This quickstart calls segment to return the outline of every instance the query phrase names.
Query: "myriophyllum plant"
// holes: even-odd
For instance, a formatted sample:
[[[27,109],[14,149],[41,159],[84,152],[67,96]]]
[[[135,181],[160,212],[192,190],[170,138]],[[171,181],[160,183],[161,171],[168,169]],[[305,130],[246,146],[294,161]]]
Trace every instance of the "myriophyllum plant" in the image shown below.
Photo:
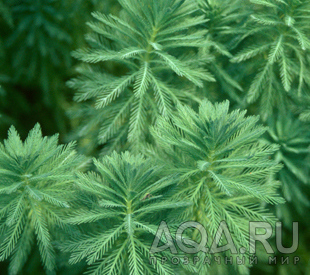
[[[87,24],[94,31],[86,37],[90,47],[75,51],[73,55],[80,60],[94,65],[85,66],[80,69],[81,76],[70,81],[69,85],[77,90],[75,100],[80,101],[94,99],[94,107],[103,111],[89,117],[88,121],[95,121],[100,129],[98,139],[100,144],[109,143],[105,146],[113,150],[123,148],[129,141],[129,148],[140,148],[141,142],[149,141],[149,128],[159,116],[171,116],[175,105],[181,101],[196,101],[198,97],[187,89],[190,83],[192,87],[202,87],[205,81],[214,81],[214,77],[201,65],[211,59],[209,55],[198,55],[198,48],[208,45],[204,38],[207,30],[194,28],[207,20],[201,15],[197,16],[198,7],[194,1],[162,0],[139,1],[135,0],[119,0],[122,10],[119,16],[103,14],[99,12],[92,13],[96,21]],[[119,76],[108,73],[112,63],[116,67]],[[110,66],[100,67],[109,61]],[[98,116],[102,116],[105,120],[101,122]]]
[[[85,162],[85,158],[78,155],[74,149],[75,144],[70,142],[67,146],[58,145],[58,134],[51,137],[43,137],[38,123],[30,132],[26,140],[23,143],[13,125],[9,131],[8,139],[0,144],[0,261],[10,258],[10,265],[9,270],[10,274],[19,274],[36,240],[43,264],[46,270],[54,271],[56,255],[52,243],[54,232],[66,231],[70,230],[62,218],[70,209],[70,204],[73,199],[72,187],[73,187],[74,172],[80,168]]]
[[[87,194],[94,198],[86,201],[86,205],[78,211],[72,213],[68,221],[73,224],[83,224],[92,225],[93,230],[87,234],[76,237],[62,245],[63,251],[72,253],[69,263],[73,264],[85,259],[90,266],[89,274],[117,275],[122,274],[138,275],[147,274],[175,274],[176,269],[167,263],[163,263],[160,259],[152,264],[150,262],[150,248],[159,224],[162,219],[166,220],[169,216],[167,212],[175,211],[175,215],[178,216],[178,210],[187,207],[190,203],[184,200],[180,201],[173,200],[167,191],[175,182],[171,176],[163,177],[164,170],[151,159],[146,159],[141,155],[136,156],[126,152],[119,155],[115,152],[110,156],[106,156],[99,160],[94,160],[98,173],[89,172],[85,174],[79,173],[77,183],[83,194]],[[172,257],[166,253],[166,257]]]
[[[277,193],[278,182],[273,179],[274,174],[280,170],[281,164],[269,158],[280,149],[278,145],[263,143],[258,140],[267,129],[257,123],[260,117],[254,116],[245,117],[246,111],[235,110],[229,113],[229,102],[218,103],[214,105],[206,99],[200,106],[198,113],[187,106],[178,106],[178,113],[174,115],[172,119],[161,118],[153,129],[159,149],[153,154],[165,164],[170,173],[179,175],[178,191],[173,195],[177,198],[185,198],[192,202],[192,207],[188,207],[184,214],[185,220],[194,220],[200,222],[207,230],[209,236],[215,236],[220,222],[225,221],[233,236],[233,240],[238,247],[248,247],[248,231],[249,221],[273,221],[273,216],[264,210],[262,203],[278,204],[285,202]]]
[[[276,152],[274,159],[283,164],[284,168],[278,173],[278,177],[282,184],[282,190],[284,198],[289,202],[287,204],[279,206],[277,216],[282,219],[292,222],[296,216],[296,212],[301,216],[305,215],[310,206],[308,193],[310,180],[310,164],[309,160],[310,154],[310,138],[309,123],[301,121],[288,112],[285,115],[280,113],[268,119],[268,130],[264,136],[264,138],[269,144],[276,143],[280,145],[280,150]],[[289,205],[295,206],[290,209]]]
[[[260,105],[260,114],[265,121],[272,112],[274,107],[281,108],[285,110],[288,106],[289,93],[294,92],[294,96],[301,97],[306,90],[310,83],[309,74],[309,60],[307,57],[310,49],[309,30],[309,15],[310,1],[289,0],[273,0],[269,1],[251,0],[253,7],[253,12],[250,17],[245,28],[240,29],[242,34],[242,41],[243,49],[239,50],[235,56],[230,60],[233,62],[252,62],[246,68],[254,77],[250,83],[247,95],[247,99],[248,103],[259,101]]]

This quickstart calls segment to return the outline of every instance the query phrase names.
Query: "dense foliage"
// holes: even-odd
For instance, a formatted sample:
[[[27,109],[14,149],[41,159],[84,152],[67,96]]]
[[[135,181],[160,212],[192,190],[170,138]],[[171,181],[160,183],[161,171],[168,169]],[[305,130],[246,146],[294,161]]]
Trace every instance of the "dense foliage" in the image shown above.
[[[309,229],[310,185],[310,0],[65,0],[0,0],[0,266],[1,274],[143,274],[274,274],[310,274]],[[178,241],[177,228],[186,221],[195,221],[204,226],[209,237],[206,246],[213,248],[213,237],[218,236],[218,226],[224,221],[237,248],[236,254],[230,250],[220,255],[234,258],[232,264],[203,264],[195,260],[209,254],[203,250],[194,255],[170,247]],[[283,223],[283,245],[289,247],[292,242],[292,221],[299,221],[299,248],[292,256],[276,252],[275,257],[290,256],[290,264],[268,264],[268,255],[262,246],[257,248],[258,265],[248,261],[240,266],[235,260],[249,255],[249,225],[251,221],[269,222],[274,229],[277,220]],[[171,244],[166,250],[154,255],[150,249],[164,220],[168,228],[158,242]],[[183,242],[189,247],[203,239],[197,230],[186,230]],[[190,263],[173,264],[172,259],[177,256],[182,259],[187,256]],[[292,264],[295,256],[301,258],[297,265]],[[224,245],[230,239],[219,239],[219,244]],[[272,235],[272,245],[275,249],[275,239]]]

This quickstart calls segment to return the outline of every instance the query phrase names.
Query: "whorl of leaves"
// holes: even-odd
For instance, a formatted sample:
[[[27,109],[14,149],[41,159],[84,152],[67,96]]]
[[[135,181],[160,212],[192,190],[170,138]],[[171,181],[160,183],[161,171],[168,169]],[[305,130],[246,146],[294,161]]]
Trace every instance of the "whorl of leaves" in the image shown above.
[[[252,116],[245,117],[246,111],[235,110],[229,113],[229,101],[214,105],[206,100],[201,104],[198,114],[188,106],[178,106],[178,112],[171,120],[163,118],[159,120],[153,130],[160,149],[161,161],[171,164],[166,164],[171,173],[179,174],[179,191],[174,195],[178,198],[187,198],[193,203],[193,207],[188,209],[186,217],[200,222],[208,229],[213,237],[217,227],[222,220],[226,221],[228,226],[234,233],[234,242],[241,247],[248,247],[248,240],[247,229],[249,220],[262,221],[272,219],[272,215],[264,211],[261,207],[262,202],[277,204],[285,201],[277,194],[278,183],[273,178],[275,173],[280,170],[281,165],[269,158],[279,149],[279,145],[270,145],[257,141],[267,129],[257,123],[260,117]]]
[[[0,261],[10,259],[10,274],[16,274],[20,272],[36,240],[44,267],[48,270],[53,270],[55,266],[55,251],[52,244],[52,231],[56,226],[59,230],[68,228],[63,220],[63,214],[69,209],[72,198],[72,185],[75,171],[84,163],[84,157],[79,156],[74,149],[75,144],[70,142],[67,146],[58,145],[58,134],[51,137],[43,137],[38,123],[30,132],[26,140],[23,143],[13,125],[9,131],[8,139],[0,144]]]
[[[247,62],[249,59],[252,63],[245,69],[253,73],[254,77],[248,90],[247,99],[248,103],[252,103],[259,100],[260,104],[262,118],[266,120],[268,114],[272,113],[274,107],[288,108],[289,93],[294,93],[294,96],[301,96],[305,88],[309,86],[310,82],[309,73],[309,59],[307,58],[310,48],[310,42],[308,34],[310,30],[309,26],[310,18],[309,14],[310,6],[310,1],[288,0],[279,1],[277,0],[266,1],[260,0],[250,0],[253,7],[253,13],[246,27],[242,29],[243,34],[241,41],[245,45],[243,49],[236,54],[231,60],[233,62]]]
[[[204,62],[209,62],[210,58],[207,54],[203,56],[197,54],[197,49],[205,44],[204,38],[207,30],[194,28],[207,21],[203,15],[196,15],[198,8],[194,0],[152,0],[148,1],[126,0],[119,0],[123,8],[119,16],[103,14],[99,12],[93,12],[95,22],[87,23],[93,32],[86,37],[90,47],[78,50],[74,53],[75,57],[87,63],[94,63],[98,66],[90,65],[81,69],[81,76],[70,81],[69,85],[77,90],[75,100],[80,101],[95,99],[95,108],[103,108],[105,121],[100,127],[99,143],[103,144],[109,142],[112,148],[120,148],[112,143],[119,145],[124,136],[133,148],[140,147],[138,141],[145,141],[148,136],[148,125],[152,125],[160,115],[171,116],[176,103],[186,100],[197,100],[194,94],[190,93],[185,87],[192,83],[195,86],[203,87],[204,81],[214,81],[213,76],[200,65]],[[103,71],[101,66],[108,61],[112,61],[106,68],[114,66],[120,76],[114,76]]]
[[[85,258],[90,266],[89,274],[117,275],[122,274],[138,275],[147,274],[174,274],[169,264],[165,264],[158,260],[154,265],[150,264],[150,247],[160,221],[161,213],[188,206],[189,202],[184,201],[180,202],[169,200],[165,190],[175,182],[171,177],[162,177],[163,171],[162,167],[157,165],[150,159],[146,159],[141,155],[136,156],[126,152],[119,155],[115,152],[110,156],[106,156],[99,160],[93,160],[99,173],[90,172],[85,174],[79,174],[77,184],[83,193],[95,197],[95,200],[89,200],[86,207],[72,213],[68,221],[73,224],[93,224],[96,230],[90,234],[77,237],[70,241],[66,242],[62,245],[64,251],[72,253],[70,263],[74,264]]]

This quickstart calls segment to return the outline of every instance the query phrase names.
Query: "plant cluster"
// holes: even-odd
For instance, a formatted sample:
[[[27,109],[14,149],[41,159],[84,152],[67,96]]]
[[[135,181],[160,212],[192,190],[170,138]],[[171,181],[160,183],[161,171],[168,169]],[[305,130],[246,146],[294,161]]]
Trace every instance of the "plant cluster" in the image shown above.
[[[301,275],[309,272],[309,233],[301,231],[310,224],[306,217],[310,207],[310,76],[310,0],[126,0],[110,1],[10,0],[0,0],[0,134],[3,138],[0,142],[0,268],[11,274],[95,274],[99,275],[186,274],[245,274],[261,272],[284,274],[291,271]],[[236,262],[237,257],[249,257],[249,221],[283,222],[285,243],[291,243],[292,222],[297,220],[299,224],[301,262],[298,267],[256,265],[246,262],[240,266]],[[151,247],[156,238],[162,246],[179,241],[176,229],[186,221],[197,221],[205,228],[209,238],[204,248],[196,255],[187,254],[180,249],[169,249],[153,254]],[[196,256],[202,259],[208,255],[205,249],[215,250],[213,236],[221,247],[229,241],[217,231],[224,220],[237,251],[228,250],[224,255],[235,260],[229,265],[195,263]],[[197,230],[185,230],[182,242],[189,248],[203,239]],[[166,233],[158,240],[158,227],[164,221],[169,228],[172,240]],[[173,256],[188,258],[189,263],[173,264]],[[259,249],[256,256],[265,261],[269,255]]]

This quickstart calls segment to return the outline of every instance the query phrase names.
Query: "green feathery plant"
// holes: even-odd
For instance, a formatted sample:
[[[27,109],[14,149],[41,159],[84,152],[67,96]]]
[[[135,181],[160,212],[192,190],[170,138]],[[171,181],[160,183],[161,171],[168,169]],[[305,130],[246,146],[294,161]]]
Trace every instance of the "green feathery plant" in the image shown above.
[[[210,97],[210,93],[214,97],[222,99],[223,97],[222,91],[231,98],[241,104],[240,92],[244,90],[243,89],[239,82],[235,80],[236,76],[236,70],[230,68],[230,60],[233,56],[231,52],[240,35],[239,31],[247,20],[248,16],[252,13],[248,5],[243,5],[244,1],[236,0],[222,0],[218,1],[210,0],[197,0],[200,10],[205,16],[207,22],[203,23],[201,27],[208,31],[206,37],[208,47],[203,48],[205,51],[215,57],[208,65],[208,67],[217,81],[205,87],[206,91],[206,95]]]
[[[210,61],[210,56],[197,54],[198,49],[206,44],[205,38],[206,30],[194,28],[207,20],[201,15],[195,15],[199,10],[194,0],[152,0],[148,1],[126,0],[119,0],[122,10],[118,16],[112,15],[107,15],[97,12],[92,13],[97,22],[87,23],[93,32],[86,37],[90,47],[73,52],[75,57],[87,63],[94,63],[98,66],[85,66],[80,70],[81,76],[69,82],[69,86],[77,90],[75,100],[80,101],[95,99],[94,107],[103,111],[97,112],[97,116],[103,116],[104,122],[99,126],[98,140],[100,144],[111,143],[105,146],[110,150],[140,147],[141,143],[150,139],[148,129],[159,116],[172,116],[175,104],[183,100],[197,101],[196,96],[187,89],[190,83],[197,86],[202,87],[204,81],[214,81],[213,77],[201,64]],[[108,73],[113,67],[118,76]],[[99,122],[97,117],[88,117],[87,122],[93,119]],[[104,69],[101,66],[110,61]],[[121,143],[124,139],[130,144]]]
[[[88,274],[108,275],[128,274],[132,275],[153,274],[174,274],[172,268],[168,263],[164,264],[159,260],[150,265],[150,248],[158,227],[161,218],[166,218],[168,214],[162,215],[168,209],[176,209],[188,206],[189,202],[184,201],[180,202],[169,199],[169,192],[164,191],[176,182],[170,177],[163,177],[164,170],[150,159],[146,159],[141,155],[136,156],[126,152],[119,155],[115,152],[110,156],[106,156],[99,160],[93,160],[99,174],[91,172],[85,174],[79,173],[76,182],[83,194],[88,194],[95,198],[86,200],[86,207],[72,213],[68,221],[73,224],[93,223],[94,232],[79,236],[61,245],[65,252],[72,252],[70,263],[74,264],[85,258],[91,267]]]
[[[34,120],[39,120],[47,132],[58,133],[69,141],[78,140],[78,151],[96,158],[87,172],[82,171],[87,159],[76,152],[74,142],[58,146],[58,135],[43,138],[39,124],[32,129],[24,142],[12,125],[7,138],[0,145],[0,270],[12,274],[81,274],[85,268],[89,274],[107,275],[174,274],[249,274],[250,260],[240,265],[236,260],[249,257],[249,221],[266,221],[274,225],[278,217],[283,224],[283,245],[291,243],[292,221],[298,220],[300,246],[290,257],[299,256],[302,264],[265,266],[260,261],[265,254],[258,246],[255,253],[260,263],[252,267],[255,272],[309,274],[309,240],[307,215],[309,210],[310,146],[310,0],[66,0],[0,0],[0,85],[0,135],[7,135],[8,124],[18,125],[20,135],[25,136]],[[160,221],[166,221],[174,241],[179,240],[175,230],[185,221],[198,221],[208,232],[206,249],[192,256],[176,246],[176,256],[169,250],[156,254],[151,249]],[[217,230],[224,220],[237,250],[212,254],[231,241]],[[182,243],[188,246],[203,240],[197,229],[186,229]],[[207,257],[212,261],[214,256],[232,257],[233,264],[202,263]],[[74,103],[67,102],[70,87],[75,90]],[[170,264],[173,256],[180,257],[180,265]],[[161,234],[160,245],[167,242],[167,235]],[[189,258],[189,264],[185,265],[183,256]],[[201,260],[192,266],[197,255]],[[89,27],[90,32],[82,37]],[[275,249],[275,256],[281,256]]]
[[[58,134],[51,137],[43,137],[38,123],[30,132],[26,140],[23,143],[13,125],[9,130],[8,139],[0,144],[0,261],[10,259],[9,274],[17,274],[21,271],[34,244],[36,238],[42,261],[45,268],[51,271],[55,269],[55,252],[52,242],[54,231],[58,232],[69,229],[63,218],[70,208],[70,202],[73,198],[72,193],[74,173],[85,162],[84,157],[78,155],[74,149],[74,142],[67,145],[58,145]]]
[[[69,12],[61,1],[49,0],[26,0],[24,1],[13,1],[10,6],[15,25],[14,31],[10,33],[4,42],[6,48],[11,50],[8,53],[8,60],[11,64],[14,75],[12,76],[15,82],[20,82],[26,85],[38,85],[44,93],[46,103],[50,105],[51,97],[51,90],[55,91],[60,82],[62,72],[69,69],[71,65],[71,59],[70,54],[72,42],[72,37],[69,32],[70,28]]]
[[[41,103],[45,104],[43,108],[47,111],[40,115],[40,123],[47,125],[52,120],[57,127],[51,131],[49,127],[45,126],[49,133],[59,132],[61,138],[65,135],[69,127],[69,122],[64,112],[68,104],[66,96],[70,92],[65,83],[71,76],[73,60],[70,54],[72,50],[84,43],[82,30],[78,25],[76,17],[84,13],[90,16],[89,10],[82,8],[81,4],[72,0],[63,1],[57,0],[5,0],[4,2],[11,13],[14,26],[3,25],[0,17],[0,33],[3,43],[3,54],[0,58],[0,81],[6,93],[2,91],[4,107],[5,119],[1,130],[1,135],[5,136],[9,125],[13,124],[20,129],[21,134],[27,133],[30,128],[38,119],[32,120],[31,115],[34,117],[42,110]],[[19,124],[19,117],[24,117],[27,122]],[[84,23],[79,23],[84,26]]]
[[[161,160],[167,165],[171,173],[179,175],[179,188],[174,197],[181,198],[186,198],[192,202],[193,206],[188,208],[184,217],[188,219],[198,221],[205,226],[210,236],[214,236],[220,222],[224,220],[233,233],[233,240],[238,247],[248,247],[248,236],[247,232],[248,222],[252,220],[259,221],[273,220],[272,216],[261,207],[262,202],[274,204],[285,202],[277,193],[278,182],[272,179],[275,173],[279,171],[282,166],[275,161],[268,158],[278,151],[279,146],[266,144],[258,141],[267,128],[257,124],[259,117],[255,116],[245,117],[246,111],[237,110],[229,112],[229,101],[214,105],[206,100],[201,103],[198,114],[188,106],[178,106],[178,114],[174,115],[172,119],[161,118],[153,129],[160,150],[156,153],[155,157],[161,156]],[[203,272],[206,265],[201,267]]]
[[[282,184],[282,190],[284,198],[288,201],[289,204],[277,206],[280,211],[277,215],[281,219],[285,218],[288,224],[294,220],[295,214],[287,211],[292,208],[294,212],[296,211],[301,216],[306,215],[310,206],[308,192],[309,192],[310,174],[310,164],[309,160],[310,152],[310,138],[309,123],[304,123],[299,120],[290,113],[286,114],[279,114],[272,117],[267,121],[269,127],[264,138],[270,144],[276,143],[280,145],[280,150],[276,152],[274,157],[277,162],[283,163],[284,167],[278,174],[278,177]],[[292,204],[293,208],[288,206]]]
[[[248,103],[253,103],[260,99],[260,113],[265,121],[268,115],[272,113],[274,107],[281,108],[287,108],[288,104],[289,94],[292,88],[297,87],[297,95],[301,96],[302,90],[304,85],[309,83],[309,61],[307,57],[310,47],[310,41],[307,34],[310,32],[310,18],[309,14],[310,6],[310,1],[288,0],[272,0],[268,1],[262,0],[251,0],[253,7],[253,13],[246,27],[240,31],[244,33],[241,41],[246,46],[232,58],[232,62],[243,62],[248,60],[248,65],[245,69],[250,71],[254,77],[250,85],[247,96]]]

